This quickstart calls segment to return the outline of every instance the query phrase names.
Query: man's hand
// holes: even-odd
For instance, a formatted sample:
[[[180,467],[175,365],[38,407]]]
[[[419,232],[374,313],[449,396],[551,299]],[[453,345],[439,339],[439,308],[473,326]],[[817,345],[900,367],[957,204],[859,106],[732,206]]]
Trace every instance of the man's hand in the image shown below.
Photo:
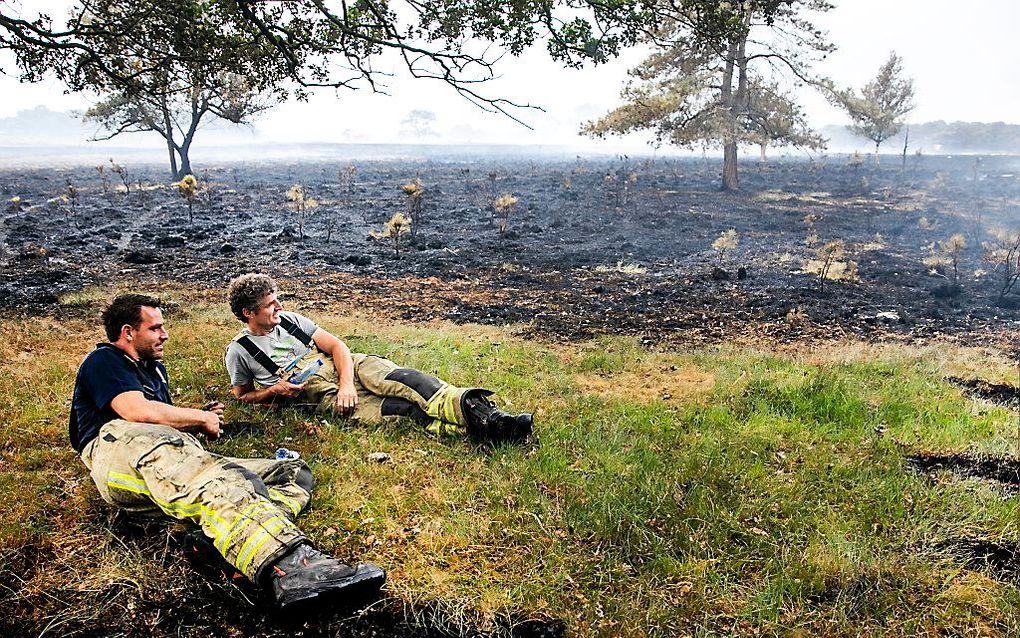
[[[290,398],[294,398],[298,396],[305,387],[305,383],[299,384],[293,384],[283,378],[270,388],[273,394]]]
[[[353,360],[349,348],[340,339],[319,327],[313,334],[312,338],[319,350],[329,355],[333,360],[338,379],[338,391],[334,407],[337,414],[347,416],[352,416],[357,408],[358,402],[357,392],[354,385],[354,369]]]
[[[297,397],[305,387],[305,384],[292,384],[284,378],[273,385],[256,389],[253,383],[242,385],[233,385],[231,391],[235,398],[243,402],[258,404],[271,404],[277,396],[290,398]]]
[[[220,408],[218,412],[214,410],[205,410],[205,417],[204,421],[200,426],[201,430],[210,438],[215,439],[219,437],[221,432],[223,423],[222,408],[222,404],[219,404]]]
[[[338,390],[335,405],[335,411],[340,414],[346,416],[352,416],[357,408],[358,402],[358,395],[353,383],[347,383],[338,386]]]
[[[203,406],[201,410],[214,412],[222,416],[225,407],[223,403],[219,401],[211,401]]]

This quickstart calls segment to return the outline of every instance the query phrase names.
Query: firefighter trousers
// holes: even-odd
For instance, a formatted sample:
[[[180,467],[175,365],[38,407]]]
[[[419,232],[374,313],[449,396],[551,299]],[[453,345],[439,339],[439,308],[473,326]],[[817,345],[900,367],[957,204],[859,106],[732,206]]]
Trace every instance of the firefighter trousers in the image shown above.
[[[102,497],[107,502],[130,512],[145,515],[164,515],[198,524],[222,556],[248,578],[257,583],[261,571],[306,538],[292,520],[309,504],[313,482],[310,470],[302,460],[242,459],[221,456],[207,451],[194,436],[167,426],[135,423],[117,419],[104,425],[96,438],[84,448],[81,457]]]
[[[489,395],[489,391],[478,388],[460,388],[415,369],[402,367],[381,356],[353,353],[355,387],[358,394],[358,404],[352,419],[364,422],[377,423],[407,417],[417,420],[434,433],[452,433],[468,426],[462,399],[467,392],[474,391]],[[335,409],[338,377],[331,357],[316,355],[324,361],[323,367],[308,380],[296,403],[314,406],[319,412],[332,413]]]

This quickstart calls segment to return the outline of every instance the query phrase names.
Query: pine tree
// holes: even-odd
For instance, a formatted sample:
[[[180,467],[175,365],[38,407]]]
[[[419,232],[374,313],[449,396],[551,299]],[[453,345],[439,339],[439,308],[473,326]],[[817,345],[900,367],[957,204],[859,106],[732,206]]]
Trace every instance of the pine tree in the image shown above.
[[[646,129],[654,132],[656,142],[686,147],[722,145],[724,152],[722,188],[733,191],[739,187],[737,163],[738,145],[743,142],[786,144],[797,146],[818,146],[823,141],[808,129],[797,105],[769,81],[768,74],[790,74],[798,81],[815,83],[807,67],[816,57],[834,49],[804,15],[810,12],[822,12],[833,8],[826,0],[793,0],[776,4],[755,1],[719,2],[705,1],[691,3],[664,22],[649,39],[660,48],[630,73],[635,79],[622,92],[625,103],[599,120],[587,124],[581,132],[600,137]]]
[[[914,93],[913,80],[904,76],[901,58],[893,51],[886,62],[881,66],[877,75],[861,89],[860,94],[852,89],[834,92],[833,97],[834,102],[846,111],[853,123],[846,128],[868,139],[875,143],[875,155],[877,163],[881,142],[897,134],[904,124],[903,117],[914,108]]]

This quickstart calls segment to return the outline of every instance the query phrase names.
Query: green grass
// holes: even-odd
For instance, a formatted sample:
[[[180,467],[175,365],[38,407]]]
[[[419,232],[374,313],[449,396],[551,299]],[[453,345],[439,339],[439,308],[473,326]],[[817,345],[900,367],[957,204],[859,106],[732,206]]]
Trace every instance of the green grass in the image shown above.
[[[262,431],[209,445],[227,456],[267,455],[281,445],[301,451],[318,479],[317,492],[301,526],[325,548],[343,558],[375,561],[390,570],[390,594],[415,605],[428,603],[485,628],[500,617],[519,614],[561,618],[574,636],[769,635],[1012,634],[1019,629],[1017,587],[963,567],[936,547],[961,536],[1018,542],[1016,504],[995,485],[949,478],[937,486],[905,469],[903,455],[928,450],[1007,452],[1015,447],[1016,414],[975,403],[942,380],[947,365],[942,350],[865,347],[852,356],[814,357],[724,348],[685,352],[652,352],[633,339],[606,338],[568,347],[522,341],[498,329],[448,326],[414,327],[315,313],[320,324],[344,337],[354,350],[377,353],[456,382],[498,389],[501,402],[538,412],[539,447],[480,450],[459,439],[432,440],[409,424],[359,427],[294,411],[275,411],[230,404],[227,421],[256,421]],[[0,487],[12,509],[0,519],[0,561],[43,546],[53,563],[39,565],[12,591],[43,611],[51,607],[53,588],[84,587],[100,592],[138,581],[125,595],[145,597],[171,569],[118,539],[89,479],[64,441],[67,406],[76,365],[100,336],[85,320],[0,320],[0,420]],[[200,304],[172,311],[167,359],[178,404],[194,406],[228,391],[221,352],[239,325],[223,308]],[[985,364],[968,363],[974,375],[1003,376],[1002,360],[990,355]],[[710,381],[684,393],[669,380],[681,373]],[[365,460],[370,451],[387,451],[394,462],[380,465]],[[78,556],[92,556],[95,562],[68,569]],[[187,585],[196,591],[204,586],[196,575]],[[664,400],[661,385],[674,389]]]

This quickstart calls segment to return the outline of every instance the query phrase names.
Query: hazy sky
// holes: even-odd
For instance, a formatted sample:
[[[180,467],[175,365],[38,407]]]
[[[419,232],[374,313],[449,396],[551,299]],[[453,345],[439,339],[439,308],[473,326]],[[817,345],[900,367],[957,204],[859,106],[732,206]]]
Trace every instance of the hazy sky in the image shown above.
[[[1020,22],[1020,4],[1014,0],[976,0],[970,3],[945,0],[836,0],[837,8],[816,20],[839,49],[815,68],[840,84],[859,86],[871,78],[892,49],[903,58],[905,71],[915,79],[917,109],[908,117],[913,123],[932,120],[1001,121],[1020,123],[1020,82],[1017,78],[1020,56],[1015,30]],[[644,56],[633,50],[609,65],[577,71],[558,68],[540,48],[519,59],[507,58],[501,62],[502,77],[489,85],[488,93],[542,106],[546,112],[524,111],[519,115],[536,129],[532,132],[502,117],[477,110],[442,83],[398,78],[389,80],[389,95],[374,95],[366,91],[321,91],[306,103],[293,102],[277,107],[255,122],[259,140],[382,142],[413,141],[401,136],[401,123],[413,108],[435,112],[437,136],[427,141],[553,144],[585,143],[577,134],[580,124],[615,107],[627,70]],[[79,95],[63,95],[61,85],[52,81],[27,86],[8,76],[0,78],[0,118],[42,103],[55,110],[83,109],[89,100]],[[801,99],[814,126],[845,123],[845,117],[805,88]],[[22,7],[55,7],[51,14],[62,17],[69,3],[59,0],[20,0]],[[8,58],[1,58],[8,73],[13,68]]]

